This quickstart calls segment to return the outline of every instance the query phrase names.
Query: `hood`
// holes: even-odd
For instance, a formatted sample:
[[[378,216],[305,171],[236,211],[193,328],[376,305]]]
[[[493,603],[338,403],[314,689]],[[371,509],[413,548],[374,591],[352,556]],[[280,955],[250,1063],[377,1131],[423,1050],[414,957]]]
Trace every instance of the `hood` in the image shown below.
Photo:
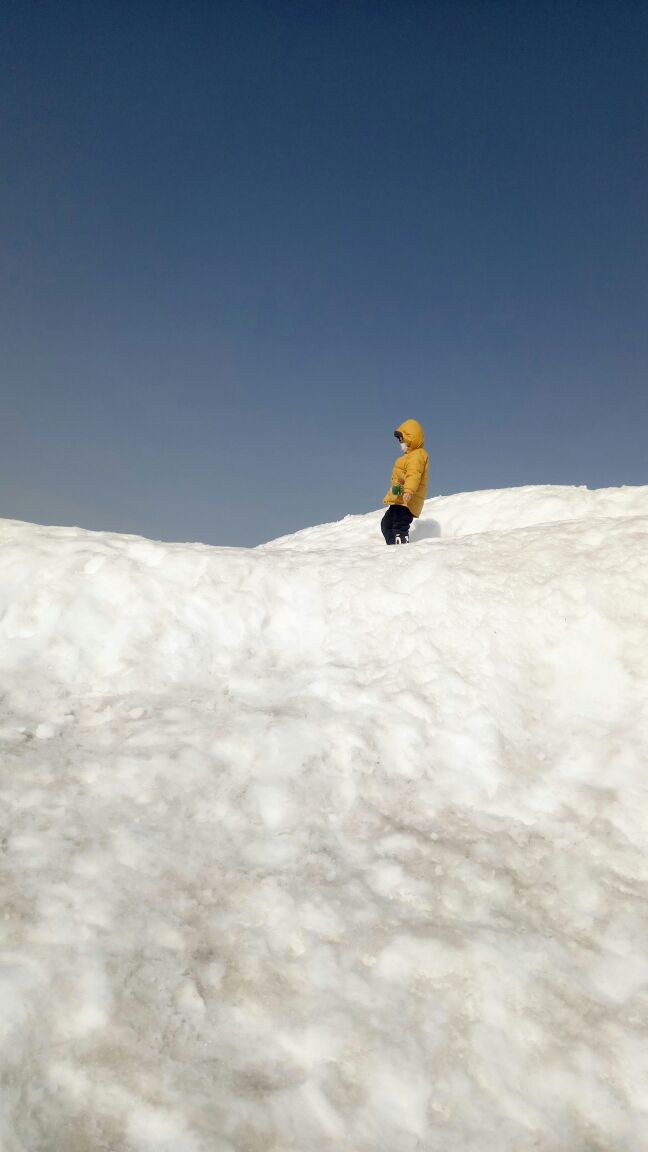
[[[398,427],[397,431],[401,433],[410,450],[416,449],[424,447],[424,430],[418,421],[410,419],[405,421]]]

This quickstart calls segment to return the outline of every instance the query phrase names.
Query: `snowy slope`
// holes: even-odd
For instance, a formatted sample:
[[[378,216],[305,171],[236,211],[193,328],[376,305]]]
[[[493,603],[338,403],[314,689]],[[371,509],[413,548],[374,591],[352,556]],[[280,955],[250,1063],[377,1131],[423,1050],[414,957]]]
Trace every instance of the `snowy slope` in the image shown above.
[[[595,1152],[644,1152],[648,1144],[648,490],[527,489],[429,500],[413,547],[386,549],[377,535],[379,512],[310,530],[254,550],[217,549],[0,521],[0,707],[3,918],[0,962],[1,1152],[414,1152]]]
[[[546,485],[472,492],[427,500],[422,516],[413,523],[412,540],[445,537],[455,537],[486,532],[490,533],[583,518],[648,515],[648,487],[631,487],[592,490],[588,488]],[[337,523],[305,529],[291,536],[283,537],[263,546],[267,549],[301,549],[330,547],[355,549],[359,541],[380,549],[384,544],[381,534],[375,531],[386,508],[375,513],[362,516],[349,516]]]

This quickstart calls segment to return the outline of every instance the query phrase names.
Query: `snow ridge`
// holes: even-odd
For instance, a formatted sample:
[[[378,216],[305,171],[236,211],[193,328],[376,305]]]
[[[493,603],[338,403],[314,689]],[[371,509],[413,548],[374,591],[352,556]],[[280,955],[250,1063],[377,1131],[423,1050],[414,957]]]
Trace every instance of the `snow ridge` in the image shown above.
[[[488,1143],[500,1152],[648,1148],[647,762],[648,758],[648,488],[591,491],[548,487],[442,497],[427,502],[414,547],[386,550],[377,534],[380,512],[299,533],[256,549],[217,549],[0,521],[0,643],[4,912],[0,978],[0,1057],[7,1072],[0,1111],[0,1146],[8,1152],[153,1152],[305,1152],[480,1152]]]

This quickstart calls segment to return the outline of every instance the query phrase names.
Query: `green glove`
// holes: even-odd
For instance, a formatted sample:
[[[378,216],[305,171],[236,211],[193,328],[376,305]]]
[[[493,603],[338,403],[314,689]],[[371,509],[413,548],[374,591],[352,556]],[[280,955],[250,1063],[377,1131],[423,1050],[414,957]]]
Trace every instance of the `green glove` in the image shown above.
[[[404,491],[402,485],[392,485],[392,494],[396,496],[402,496]]]

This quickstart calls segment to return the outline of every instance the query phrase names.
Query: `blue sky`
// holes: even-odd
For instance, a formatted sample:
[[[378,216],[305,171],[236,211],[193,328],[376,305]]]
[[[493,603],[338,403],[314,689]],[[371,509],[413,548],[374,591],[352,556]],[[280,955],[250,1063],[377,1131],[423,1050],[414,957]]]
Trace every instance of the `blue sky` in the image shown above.
[[[534,483],[613,485],[648,481],[648,5],[641,2],[344,2],[154,2],[8,3],[3,5],[0,45],[0,344],[0,516],[220,544],[253,544],[306,525],[376,508],[384,495],[396,446],[391,430],[406,417],[417,417],[426,428],[433,493]]]

